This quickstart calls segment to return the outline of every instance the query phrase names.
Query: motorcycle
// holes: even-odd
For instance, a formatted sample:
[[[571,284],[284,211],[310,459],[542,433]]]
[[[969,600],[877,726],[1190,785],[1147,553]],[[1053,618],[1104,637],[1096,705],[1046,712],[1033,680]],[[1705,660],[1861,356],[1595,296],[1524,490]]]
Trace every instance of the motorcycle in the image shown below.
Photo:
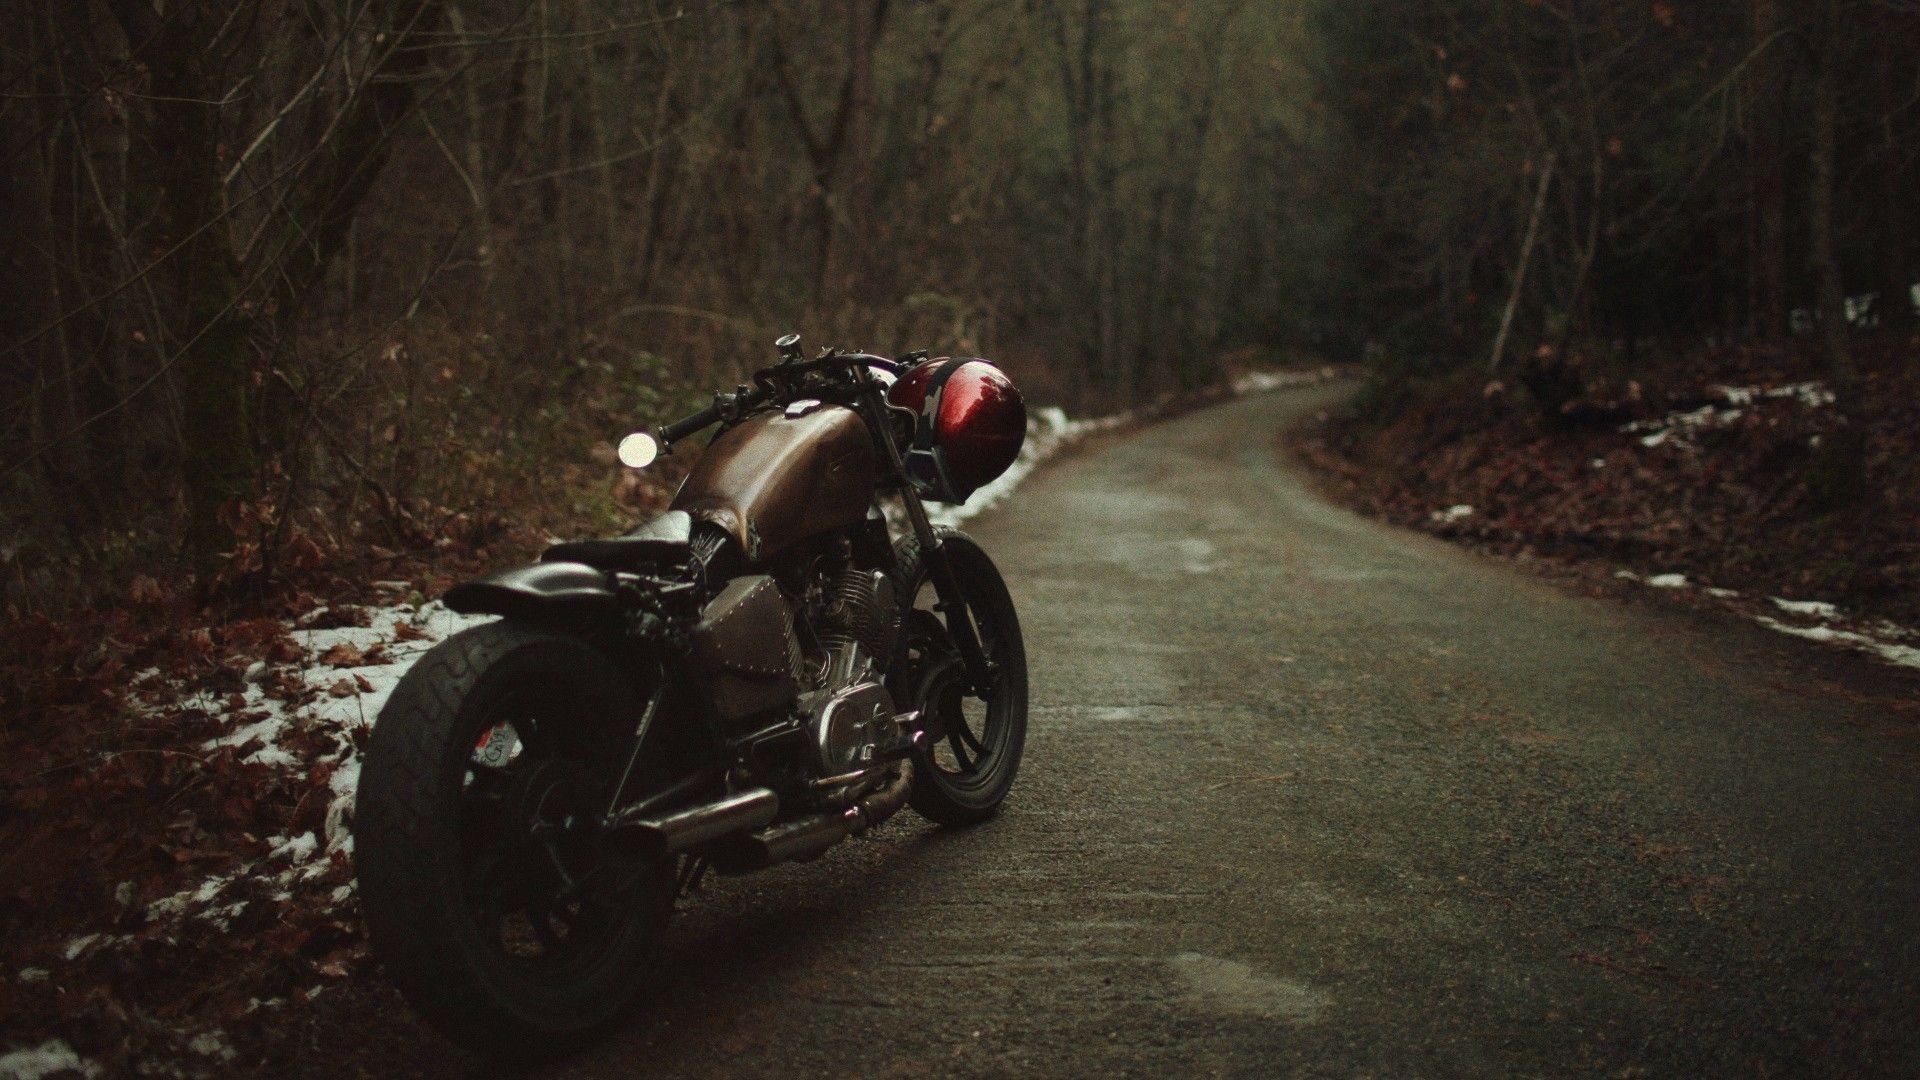
[[[900,360],[828,347],[807,361],[796,334],[778,341],[779,361],[686,419],[621,441],[622,462],[644,468],[685,439],[719,426],[665,512],[624,536],[555,544],[534,564],[454,587],[444,600],[455,611],[501,616],[441,641],[408,671],[379,715],[366,750],[355,816],[356,868],[373,950],[406,998],[446,1035],[479,1051],[515,1054],[608,1024],[636,997],[676,901],[710,871],[737,874],[816,857],[909,807],[939,825],[975,824],[995,814],[1016,778],[1027,725],[1027,668],[1016,610],[997,567],[973,538],[929,521],[927,502],[958,502],[1011,465],[1025,437],[1025,408],[1012,382],[988,361],[910,354]],[[905,514],[898,540],[882,507],[891,497]]]

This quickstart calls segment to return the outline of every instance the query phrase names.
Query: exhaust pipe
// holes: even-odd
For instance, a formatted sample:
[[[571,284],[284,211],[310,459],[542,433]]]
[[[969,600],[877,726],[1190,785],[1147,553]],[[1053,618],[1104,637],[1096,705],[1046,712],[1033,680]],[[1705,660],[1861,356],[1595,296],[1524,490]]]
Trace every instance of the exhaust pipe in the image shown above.
[[[660,817],[617,823],[614,828],[635,833],[661,856],[677,853],[707,842],[765,827],[778,815],[779,799],[771,789],[762,787],[741,792],[712,803],[695,806]]]
[[[844,817],[858,812],[850,808],[843,811],[812,815],[752,834],[744,839],[743,847],[746,863],[756,868],[818,856],[848,837],[849,833]]]
[[[897,776],[885,786],[869,794],[856,802],[852,809],[857,812],[858,818],[851,824],[850,831],[851,835],[858,835],[888,819],[906,805],[911,788],[912,766],[908,764],[903,766]]]
[[[906,804],[911,784],[911,767],[906,767],[888,784],[843,809],[818,813],[748,834],[716,854],[715,867],[727,873],[746,873],[784,862],[813,858],[852,836],[858,835],[890,817]]]

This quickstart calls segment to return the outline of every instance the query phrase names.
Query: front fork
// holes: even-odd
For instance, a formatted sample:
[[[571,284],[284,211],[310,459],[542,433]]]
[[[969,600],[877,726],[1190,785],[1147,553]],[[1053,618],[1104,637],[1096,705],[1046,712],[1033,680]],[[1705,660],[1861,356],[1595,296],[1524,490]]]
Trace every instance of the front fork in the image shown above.
[[[866,392],[862,395],[871,428],[884,448],[924,564],[940,600],[935,609],[944,616],[948,632],[958,647],[972,693],[984,699],[991,695],[995,682],[993,666],[985,654],[965,596],[960,589],[943,545],[938,538],[893,435],[882,392],[863,366],[857,374]]]
[[[945,550],[933,528],[918,494],[909,481],[902,486],[902,498],[917,538],[923,566],[927,569],[939,600],[935,609],[944,616],[948,631],[958,648],[973,693],[984,699],[990,696],[995,682],[993,667],[984,652],[969,607],[954,575]]]

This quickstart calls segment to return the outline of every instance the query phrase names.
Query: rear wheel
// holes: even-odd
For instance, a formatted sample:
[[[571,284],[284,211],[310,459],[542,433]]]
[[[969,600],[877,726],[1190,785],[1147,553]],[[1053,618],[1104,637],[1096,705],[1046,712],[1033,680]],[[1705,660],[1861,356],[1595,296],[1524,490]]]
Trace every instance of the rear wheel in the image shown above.
[[[596,817],[605,811],[615,768],[642,708],[640,696],[605,655],[577,637],[499,621],[459,633],[434,648],[407,673],[379,717],[369,745],[356,810],[356,861],[372,944],[396,985],[437,1026],[471,1049],[514,1056],[535,1052],[554,1037],[603,1025],[630,1002],[671,908],[674,890],[671,860],[648,860],[613,837],[562,828],[569,817]]]
[[[943,527],[936,530],[970,611],[992,675],[983,693],[970,686],[962,657],[942,615],[935,610],[938,599],[912,536],[900,542],[899,556],[911,598],[903,629],[906,653],[896,678],[896,700],[912,701],[921,712],[929,737],[916,755],[910,803],[920,815],[941,824],[970,824],[993,816],[1010,791],[1022,757],[1027,720],[1027,668],[1017,613],[1002,576],[982,548],[963,532]]]

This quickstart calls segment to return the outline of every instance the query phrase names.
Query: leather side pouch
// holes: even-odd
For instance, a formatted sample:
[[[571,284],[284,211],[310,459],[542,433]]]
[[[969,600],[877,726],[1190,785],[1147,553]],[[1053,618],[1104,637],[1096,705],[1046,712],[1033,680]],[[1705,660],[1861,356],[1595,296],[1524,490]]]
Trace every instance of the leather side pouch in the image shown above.
[[[692,636],[692,658],[710,675],[714,713],[719,721],[732,721],[790,704],[798,693],[801,662],[790,609],[776,582],[769,576],[757,575],[733,579],[705,608]]]

